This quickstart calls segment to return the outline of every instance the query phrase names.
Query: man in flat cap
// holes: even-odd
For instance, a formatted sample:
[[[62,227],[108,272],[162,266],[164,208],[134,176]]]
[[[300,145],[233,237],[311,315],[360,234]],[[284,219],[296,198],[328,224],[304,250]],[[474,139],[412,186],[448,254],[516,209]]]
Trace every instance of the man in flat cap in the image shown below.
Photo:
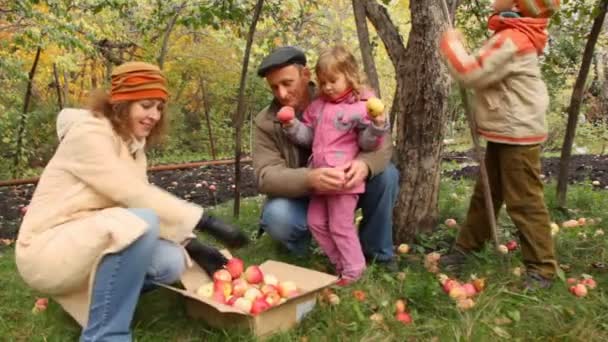
[[[367,259],[385,266],[390,270],[396,271],[397,266],[393,258],[392,233],[392,213],[398,190],[398,171],[390,161],[392,153],[392,139],[388,136],[379,150],[371,153],[361,153],[346,169],[328,168],[307,169],[307,162],[311,151],[294,144],[284,135],[281,125],[276,116],[279,109],[284,106],[290,106],[295,109],[297,118],[301,118],[304,110],[315,97],[315,86],[311,81],[311,71],[306,67],[306,55],[296,47],[286,46],[277,49],[264,58],[258,69],[258,76],[265,78],[272,91],[274,98],[270,105],[257,114],[254,123],[253,165],[259,191],[268,197],[262,212],[261,229],[280,242],[296,255],[306,255],[311,236],[307,224],[308,195],[313,191],[331,191],[349,187],[366,179],[366,192],[361,196],[358,204],[363,213],[359,234],[362,247]],[[343,184],[346,175],[347,184]]]

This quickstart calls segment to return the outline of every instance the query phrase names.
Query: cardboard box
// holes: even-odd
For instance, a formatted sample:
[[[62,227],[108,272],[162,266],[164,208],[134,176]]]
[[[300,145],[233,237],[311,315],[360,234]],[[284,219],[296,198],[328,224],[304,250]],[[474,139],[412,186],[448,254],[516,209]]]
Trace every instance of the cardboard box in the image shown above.
[[[213,280],[196,264],[183,274],[181,280],[185,289],[181,289],[170,286],[163,286],[169,289],[180,293],[186,297],[186,306],[188,314],[192,317],[201,319],[211,326],[224,329],[237,328],[249,328],[253,334],[259,337],[290,329],[303,319],[315,307],[317,294],[324,288],[333,284],[338,280],[335,276],[277,261],[270,260],[259,265],[263,272],[275,275],[281,281],[294,281],[300,293],[299,295],[289,299],[284,303],[274,307],[256,316],[246,314],[235,308],[196,295],[197,288]]]

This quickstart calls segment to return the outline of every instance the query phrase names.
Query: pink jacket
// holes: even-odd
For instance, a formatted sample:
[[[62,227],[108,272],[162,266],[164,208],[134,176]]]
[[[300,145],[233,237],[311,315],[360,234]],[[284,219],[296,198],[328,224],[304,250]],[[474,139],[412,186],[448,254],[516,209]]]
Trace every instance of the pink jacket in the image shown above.
[[[286,130],[287,135],[297,144],[312,147],[312,153],[309,164],[314,168],[325,167],[337,167],[342,166],[355,159],[360,150],[369,151],[374,150],[381,145],[383,137],[389,128],[388,124],[381,128],[374,126],[367,113],[366,102],[373,94],[369,92],[364,92],[358,101],[352,92],[335,101],[332,101],[319,97],[308,106],[303,115],[302,122],[298,120]],[[350,189],[345,189],[342,193],[364,193],[365,187],[363,182]]]

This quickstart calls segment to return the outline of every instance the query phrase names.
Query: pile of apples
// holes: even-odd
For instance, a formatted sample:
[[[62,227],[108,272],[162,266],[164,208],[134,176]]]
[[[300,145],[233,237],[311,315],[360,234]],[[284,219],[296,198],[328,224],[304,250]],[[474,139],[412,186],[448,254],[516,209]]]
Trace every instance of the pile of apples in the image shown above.
[[[589,290],[596,289],[597,285],[596,281],[589,275],[583,275],[582,279],[568,278],[566,282],[570,285],[569,290],[571,293],[578,297],[585,297]]]
[[[580,227],[588,225],[594,225],[600,221],[602,220],[600,219],[594,219],[592,218],[588,219],[584,217],[582,217],[576,220],[569,220],[562,223],[562,227],[565,228],[573,228]]]
[[[231,258],[223,269],[216,271],[213,276],[213,282],[202,285],[196,292],[198,296],[212,299],[217,302],[234,307],[246,313],[256,315],[280,304],[284,303],[287,299],[298,295],[299,292],[294,281],[279,281],[273,274],[264,274],[258,265],[253,265],[244,269],[244,262],[238,258]]]
[[[474,307],[475,303],[472,298],[485,289],[485,279],[483,278],[472,277],[471,281],[463,284],[457,280],[449,278],[446,274],[439,274],[437,277],[445,293],[447,293],[451,298],[455,300],[459,309],[466,310]]]

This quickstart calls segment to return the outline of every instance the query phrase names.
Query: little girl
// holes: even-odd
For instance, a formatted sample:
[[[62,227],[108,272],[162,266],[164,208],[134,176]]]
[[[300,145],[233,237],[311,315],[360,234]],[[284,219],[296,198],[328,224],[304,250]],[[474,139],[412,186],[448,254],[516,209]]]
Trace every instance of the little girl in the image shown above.
[[[323,52],[319,57],[315,70],[321,92],[319,97],[311,103],[304,113],[302,122],[296,118],[283,123],[284,132],[294,143],[312,148],[310,163],[313,168],[328,167],[346,167],[358,154],[360,150],[369,151],[376,149],[381,143],[384,135],[389,129],[384,113],[370,119],[366,109],[366,101],[374,95],[363,87],[357,63],[353,55],[340,45]],[[330,193],[325,192],[312,194],[310,201],[307,220],[313,236],[331,261],[341,278],[338,284],[344,286],[359,279],[365,268],[365,261],[354,222],[354,215],[360,193],[364,192],[365,183],[361,182],[353,187]]]

